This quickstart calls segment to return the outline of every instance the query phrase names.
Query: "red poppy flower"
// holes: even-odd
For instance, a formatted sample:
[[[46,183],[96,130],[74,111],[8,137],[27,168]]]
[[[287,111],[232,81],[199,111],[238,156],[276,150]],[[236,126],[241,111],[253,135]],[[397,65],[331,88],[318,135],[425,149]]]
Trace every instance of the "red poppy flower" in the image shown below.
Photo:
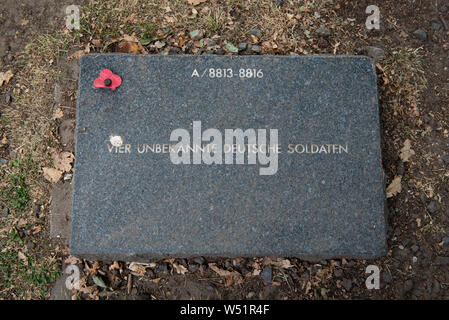
[[[95,87],[100,88],[105,88],[114,89],[121,85],[122,81],[121,77],[117,75],[113,74],[112,70],[107,69],[103,69],[100,73],[99,77],[95,79],[94,84]]]

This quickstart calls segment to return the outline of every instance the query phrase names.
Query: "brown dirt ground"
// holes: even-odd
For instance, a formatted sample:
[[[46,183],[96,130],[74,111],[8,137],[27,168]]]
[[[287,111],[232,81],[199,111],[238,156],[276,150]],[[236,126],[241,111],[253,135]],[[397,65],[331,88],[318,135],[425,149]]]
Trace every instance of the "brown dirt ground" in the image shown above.
[[[209,0],[196,7],[197,18],[186,0],[172,2],[160,0],[146,6],[140,6],[142,1],[93,1],[82,9],[84,29],[75,38],[63,31],[64,5],[80,1],[43,0],[39,2],[6,0],[0,4],[0,43],[1,73],[12,69],[15,75],[8,85],[0,86],[0,133],[9,141],[0,145],[0,157],[10,162],[30,155],[37,167],[37,172],[27,175],[26,181],[30,186],[30,202],[26,210],[19,212],[13,208],[7,217],[0,216],[0,238],[14,229],[21,240],[13,243],[12,250],[35,258],[32,267],[50,263],[60,272],[68,262],[77,263],[83,272],[83,290],[73,292],[73,298],[102,299],[412,299],[449,299],[449,257],[449,245],[442,240],[449,236],[449,109],[448,11],[441,10],[449,1],[419,1],[391,0],[379,2],[382,24],[380,31],[366,31],[364,24],[367,16],[365,9],[373,1],[286,1],[278,8],[273,1]],[[194,29],[205,30],[205,38],[214,38],[223,49],[224,38],[233,43],[257,41],[267,54],[360,54],[364,46],[371,45],[384,49],[386,57],[378,62],[383,164],[387,187],[395,177],[401,176],[401,192],[388,199],[388,255],[372,261],[340,259],[312,262],[291,258],[292,267],[288,268],[273,265],[273,281],[268,284],[255,274],[271,262],[262,257],[246,259],[215,259],[211,262],[233,273],[236,277],[223,277],[213,271],[207,263],[193,259],[161,261],[138,267],[125,262],[113,263],[75,260],[67,255],[68,251],[62,242],[49,239],[49,183],[42,178],[41,167],[50,166],[48,147],[62,149],[58,128],[63,120],[75,118],[77,61],[67,62],[67,57],[90,44],[90,52],[121,50],[114,42],[122,30],[143,39],[154,36],[167,44],[158,50],[152,42],[145,47],[150,54],[182,53],[202,54],[218,48],[203,48],[202,44],[189,41],[188,32]],[[0,298],[13,299],[48,298],[48,289],[54,279],[31,284],[24,278],[11,282],[6,281],[5,270],[0,268]],[[365,286],[365,267],[371,263],[381,268],[381,290],[367,290]],[[401,161],[400,152],[407,138],[415,153],[408,162]],[[330,37],[320,37],[313,32],[321,23],[331,30]],[[427,30],[427,41],[416,39],[412,33],[417,29]],[[94,284],[93,275],[101,278],[112,290],[104,290]],[[264,31],[260,39],[250,39],[249,32],[254,27]],[[7,170],[3,164],[0,184],[4,187],[8,186]],[[56,106],[63,106],[63,119],[52,119]],[[441,23],[441,30],[434,30],[431,23]],[[44,274],[55,270],[39,269]]]

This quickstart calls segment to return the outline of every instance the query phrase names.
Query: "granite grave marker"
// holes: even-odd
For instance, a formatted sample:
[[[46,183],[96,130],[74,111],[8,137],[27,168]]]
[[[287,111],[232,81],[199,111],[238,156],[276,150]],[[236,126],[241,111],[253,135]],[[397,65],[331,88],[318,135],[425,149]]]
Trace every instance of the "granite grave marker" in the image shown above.
[[[370,58],[358,56],[167,56],[112,54],[90,54],[81,57],[76,133],[72,226],[70,249],[72,254],[91,259],[143,260],[162,257],[217,256],[296,256],[308,258],[353,257],[368,258],[383,255],[386,249],[386,225],[384,211],[384,188],[381,162],[379,116],[375,66]]]

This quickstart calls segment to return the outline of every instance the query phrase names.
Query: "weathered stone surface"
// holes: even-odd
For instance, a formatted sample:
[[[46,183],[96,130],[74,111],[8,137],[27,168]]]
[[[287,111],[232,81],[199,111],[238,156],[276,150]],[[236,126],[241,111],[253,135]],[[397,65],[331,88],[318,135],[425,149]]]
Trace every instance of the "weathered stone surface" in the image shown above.
[[[89,258],[106,259],[143,260],[168,256],[255,256],[260,255],[314,257],[375,257],[385,253],[384,185],[382,179],[378,101],[374,63],[368,57],[336,56],[281,57],[277,56],[168,56],[112,54],[108,55],[91,54],[82,56],[79,88],[71,250],[72,254]],[[201,121],[201,131],[215,127],[224,137],[225,129],[267,129],[267,142],[271,143],[270,130],[277,129],[281,153],[277,154],[278,166],[274,174],[261,176],[262,163],[249,164],[245,153],[245,164],[173,164],[169,153],[137,152],[142,145],[170,144],[170,134],[177,128],[185,129],[192,135],[193,121]],[[122,85],[114,90],[93,87],[93,83],[105,67],[122,77]],[[211,78],[210,68],[226,70],[229,77]],[[309,153],[288,153],[291,145],[298,146],[298,152],[308,147]],[[320,153],[311,153],[313,145],[319,146]],[[111,142],[123,145],[115,150]]]
[[[60,238],[64,240],[68,243],[70,236],[71,227],[72,205],[72,193],[73,187],[71,183],[67,182],[61,182],[53,186],[52,194],[51,207],[50,230],[50,236],[54,238]]]

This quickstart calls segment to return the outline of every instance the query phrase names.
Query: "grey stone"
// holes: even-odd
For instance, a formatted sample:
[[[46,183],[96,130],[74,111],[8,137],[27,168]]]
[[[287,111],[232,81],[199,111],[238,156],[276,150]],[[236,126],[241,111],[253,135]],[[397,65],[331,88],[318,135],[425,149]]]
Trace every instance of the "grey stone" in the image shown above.
[[[383,271],[381,275],[382,275],[382,281],[386,283],[391,283],[393,279],[392,278],[391,274],[388,272]]]
[[[427,206],[427,210],[432,214],[436,211],[438,207],[438,203],[434,200],[432,200]]]
[[[62,103],[62,91],[61,86],[57,83],[56,82],[54,89],[54,99],[55,103],[60,104]]]
[[[6,93],[4,99],[5,105],[7,105],[11,102],[12,98],[10,94],[8,93]]]
[[[255,36],[257,37],[261,37],[263,33],[262,30],[258,29],[252,29],[251,31],[250,29],[250,34]]]
[[[197,257],[193,259],[194,262],[200,265],[202,265],[206,263],[206,260],[202,257]]]
[[[9,215],[9,211],[10,212],[8,207],[2,204],[2,215],[3,217],[7,217]]]
[[[370,258],[384,255],[386,247],[385,203],[381,161],[377,78],[373,61],[363,56],[178,56],[103,54],[89,54],[81,57],[77,118],[76,158],[74,172],[73,216],[70,249],[73,255],[95,259],[135,261],[161,257],[228,256],[295,256],[307,258]],[[224,129],[278,129],[280,148],[277,171],[271,175],[261,175],[261,163],[239,165],[173,164],[167,152],[138,152],[137,145],[168,144],[173,130],[183,128],[191,133],[193,121],[201,121],[202,129],[215,128],[224,134]],[[114,90],[93,87],[93,81],[105,67],[123,77],[122,85]],[[209,78],[206,71],[211,67],[234,70],[232,78]],[[121,136],[125,145],[130,145],[130,153],[116,153],[110,142],[110,136]],[[263,70],[263,77],[239,78],[241,68]],[[299,146],[296,154],[287,152],[289,145],[307,145],[308,151]],[[312,146],[331,144],[320,152],[311,153]],[[200,75],[192,77],[196,69]]]
[[[442,239],[443,246],[449,246],[449,237],[446,237]]]
[[[331,35],[331,31],[324,25],[320,25],[320,26],[316,31],[316,32],[319,36],[326,37],[330,36]]]
[[[278,6],[282,6],[283,4],[283,0],[274,0],[276,5]]]
[[[440,8],[440,12],[445,13],[448,11],[448,6],[444,5]]]
[[[433,22],[432,25],[432,29],[436,31],[440,30],[442,26],[442,25],[441,23],[437,23]]]
[[[64,274],[56,280],[56,282],[52,285],[50,300],[72,300],[72,291],[67,288],[66,282],[68,275]]]
[[[205,39],[204,42],[205,45],[209,47],[216,46],[217,44],[218,43],[214,40],[210,39]]]
[[[449,257],[441,256],[437,256],[434,262],[434,265],[438,266],[442,266],[449,265]]]
[[[338,278],[342,276],[343,274],[343,270],[341,269],[334,269],[334,276]]]
[[[53,186],[51,197],[52,197],[51,204],[50,232],[50,237],[55,238],[59,238],[67,242],[70,237],[71,226],[72,208],[72,184],[67,182],[61,182]]]
[[[385,58],[385,53],[383,49],[377,47],[371,46],[366,46],[365,48],[364,46],[364,51],[368,56],[373,58],[376,62]]]
[[[270,266],[266,266],[262,271],[260,275],[263,280],[267,283],[271,283],[272,281],[272,267]]]
[[[262,51],[262,47],[258,45],[252,45],[251,44],[250,49],[253,53],[260,53]]]
[[[71,119],[67,119],[62,122],[59,128],[59,131],[60,141],[65,151],[74,151],[75,139],[75,120]]]
[[[422,41],[426,41],[427,39],[427,32],[424,30],[420,29],[413,31],[413,35],[418,39]]]
[[[189,33],[191,39],[195,41],[195,40],[199,40],[203,38],[203,32],[200,30],[194,30],[190,32],[190,35]]]
[[[414,253],[415,253],[419,251],[419,246],[417,245],[413,245],[411,248]]]
[[[406,280],[404,284],[404,293],[407,293],[412,290],[414,285],[413,280]]]
[[[248,43],[242,42],[243,43],[239,43],[238,46],[239,51],[243,51],[247,49],[248,45]]]
[[[345,278],[344,278],[341,283],[343,287],[346,291],[350,291],[352,287],[352,280]]]
[[[182,53],[182,49],[178,47],[172,47],[171,49],[170,47],[169,54],[172,55],[180,54]]]
[[[4,158],[0,158],[0,166],[4,165],[8,163],[8,159]]]

